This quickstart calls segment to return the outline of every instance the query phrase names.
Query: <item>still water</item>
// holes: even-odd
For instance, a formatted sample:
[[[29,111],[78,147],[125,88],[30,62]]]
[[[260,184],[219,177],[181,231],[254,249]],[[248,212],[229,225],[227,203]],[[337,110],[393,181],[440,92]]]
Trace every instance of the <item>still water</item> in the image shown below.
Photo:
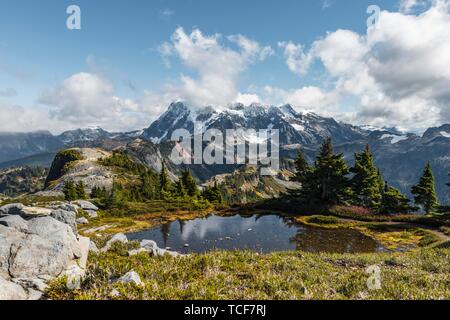
[[[156,241],[159,247],[165,248],[184,253],[194,252],[201,253],[213,250],[240,250],[245,249],[265,253],[279,251],[299,250],[311,252],[355,253],[380,251],[384,249],[373,239],[357,231],[348,229],[326,229],[311,227],[296,223],[290,218],[274,215],[264,215],[244,216],[238,215],[226,217],[212,215],[208,217],[185,221],[180,220],[162,225],[151,229],[127,235],[130,240],[150,239]]]

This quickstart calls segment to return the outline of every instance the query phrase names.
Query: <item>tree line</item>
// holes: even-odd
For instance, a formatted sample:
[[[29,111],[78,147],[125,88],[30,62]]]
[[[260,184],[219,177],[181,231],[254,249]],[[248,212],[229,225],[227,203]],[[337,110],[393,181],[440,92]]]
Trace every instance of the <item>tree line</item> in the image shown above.
[[[99,160],[100,164],[115,168],[120,177],[114,180],[111,188],[106,189],[105,187],[93,186],[89,195],[85,192],[85,187],[82,181],[75,183],[72,181],[66,181],[63,188],[64,195],[66,200],[71,201],[81,199],[97,199],[105,208],[118,207],[122,206],[127,202],[141,202],[149,200],[178,200],[183,199],[197,201],[207,201],[211,203],[222,203],[223,199],[219,188],[216,183],[212,186],[205,187],[201,192],[196,181],[188,169],[182,170],[181,175],[177,178],[175,182],[170,179],[168,173],[165,163],[161,162],[161,169],[159,174],[148,168],[144,165],[132,160],[125,152],[114,152],[110,157]]]
[[[368,145],[362,152],[355,154],[355,164],[349,168],[342,154],[334,152],[331,138],[327,138],[323,143],[312,165],[308,163],[303,153],[299,152],[295,162],[296,173],[293,180],[302,184],[302,188],[293,194],[308,208],[318,208],[336,205],[355,205],[365,207],[382,214],[406,213],[421,209],[428,214],[435,212],[440,207],[435,190],[435,183],[431,164],[427,163],[420,179],[416,185],[412,187],[411,192],[414,197],[415,207],[411,204],[411,200],[383,179],[381,171],[374,165],[372,153]]]

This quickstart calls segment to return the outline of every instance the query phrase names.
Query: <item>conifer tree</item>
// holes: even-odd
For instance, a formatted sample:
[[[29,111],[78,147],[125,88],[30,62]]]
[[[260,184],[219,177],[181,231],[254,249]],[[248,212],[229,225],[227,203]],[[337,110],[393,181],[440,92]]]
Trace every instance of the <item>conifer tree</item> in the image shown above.
[[[412,187],[411,192],[414,196],[414,200],[416,204],[421,206],[427,214],[433,212],[439,205],[435,190],[435,185],[434,176],[432,170],[431,164],[427,163],[422,176],[420,179],[418,184]]]
[[[165,164],[166,163],[162,162],[162,166],[159,178],[159,183],[160,191],[163,192],[168,192],[170,189],[170,180],[169,180]]]
[[[331,138],[327,138],[324,142],[316,159],[314,167],[314,171],[311,176],[312,182],[318,189],[318,199],[322,205],[328,205],[341,204],[348,200],[350,192],[349,187],[349,182],[347,177],[349,170],[342,154],[335,154],[333,148]]]
[[[307,179],[308,174],[310,173],[311,169],[302,151],[300,150],[297,155],[297,157],[294,164],[295,166],[296,171],[295,176],[291,179],[294,181],[301,183],[305,183]]]
[[[197,184],[190,171],[188,170],[184,170],[182,174],[182,182],[184,186],[186,189],[187,194],[191,197],[195,197],[199,195],[199,191],[197,185]]]
[[[380,205],[381,197],[381,189],[380,182],[381,174],[374,165],[373,161],[373,157],[368,144],[363,152],[355,154],[355,164],[350,170],[354,175],[351,181],[351,183],[354,199],[357,204],[365,207],[376,208]]]
[[[384,185],[385,185],[381,201],[379,212],[383,214],[391,214],[406,213],[411,212],[412,208],[409,204],[410,200],[397,189],[390,186],[385,181]]]
[[[79,181],[76,186],[76,189],[77,199],[79,199],[83,200],[87,199],[87,194],[85,190],[85,187],[83,181]]]
[[[182,181],[182,177],[179,177],[179,178],[175,185],[175,189],[177,196],[182,198],[186,196],[187,194],[187,192],[184,186]]]
[[[77,191],[73,181],[67,181],[64,183],[63,190],[63,191],[65,198],[66,201],[72,201],[77,200]]]

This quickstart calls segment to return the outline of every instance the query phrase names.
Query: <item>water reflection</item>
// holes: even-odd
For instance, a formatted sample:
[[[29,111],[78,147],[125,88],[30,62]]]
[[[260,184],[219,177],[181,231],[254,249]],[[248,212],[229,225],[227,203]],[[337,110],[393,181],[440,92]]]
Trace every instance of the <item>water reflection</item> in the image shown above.
[[[186,221],[179,220],[174,222],[164,224],[159,227],[135,233],[129,234],[128,238],[132,240],[151,239],[156,241],[160,247],[168,247],[181,252],[204,252],[216,249],[225,250],[236,250],[247,249],[260,252],[271,252],[276,251],[299,250],[311,252],[372,252],[381,250],[377,243],[372,239],[354,230],[340,229],[336,230],[315,228],[299,225],[289,218],[276,215],[264,215],[220,217],[212,215],[208,217]]]

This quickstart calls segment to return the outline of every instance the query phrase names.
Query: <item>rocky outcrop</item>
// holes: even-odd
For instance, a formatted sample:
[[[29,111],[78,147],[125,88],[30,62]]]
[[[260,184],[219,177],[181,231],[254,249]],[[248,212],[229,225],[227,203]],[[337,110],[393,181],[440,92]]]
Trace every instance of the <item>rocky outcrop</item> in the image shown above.
[[[70,181],[77,183],[81,181],[89,194],[94,186],[109,189],[111,188],[115,174],[108,168],[99,164],[99,160],[110,156],[110,152],[95,148],[72,148],[60,152],[55,158],[52,164],[46,183],[46,189],[43,194],[51,192],[62,192],[65,182]]]
[[[47,281],[62,275],[67,276],[67,285],[69,289],[79,288],[86,266],[90,245],[90,239],[78,235],[76,223],[76,207],[68,203],[62,203],[56,208],[27,207],[20,204],[7,205],[0,208],[1,215],[0,222],[0,299],[14,300],[19,299],[39,299],[45,290]]]

